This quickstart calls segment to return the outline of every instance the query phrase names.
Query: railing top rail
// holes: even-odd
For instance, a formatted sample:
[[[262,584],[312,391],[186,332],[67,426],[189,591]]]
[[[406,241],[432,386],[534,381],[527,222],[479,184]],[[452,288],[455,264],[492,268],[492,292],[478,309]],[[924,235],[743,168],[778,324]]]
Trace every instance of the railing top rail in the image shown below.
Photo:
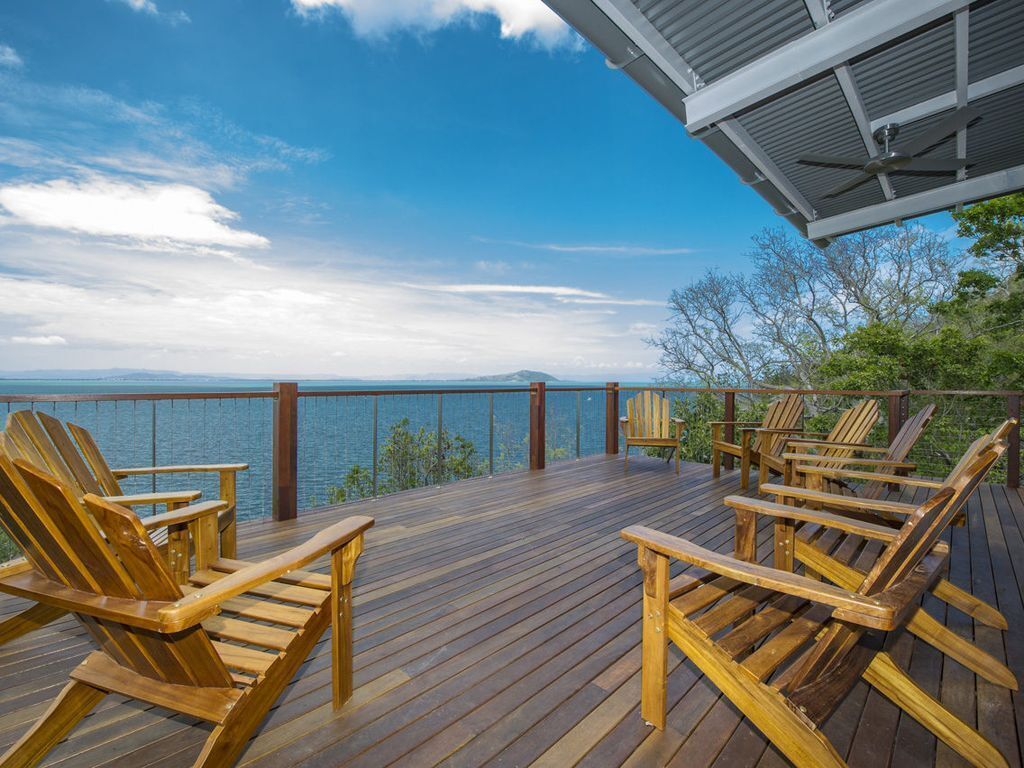
[[[0,394],[0,403],[86,402],[120,401],[202,400],[213,399],[245,399],[276,398],[276,393],[266,391],[253,391],[251,392],[197,392],[163,393],[158,392],[142,393],[87,393],[65,394]]]
[[[660,392],[725,394],[725,393],[778,395],[785,394],[884,397],[900,395],[927,396],[1020,397],[1024,392],[1009,390],[833,390],[778,388],[686,387],[647,385],[620,385],[614,389],[621,392],[655,391]],[[204,400],[273,399],[277,396],[274,391],[256,390],[224,392],[211,391],[195,392],[90,393],[62,394],[58,393],[16,394],[0,394],[0,404],[64,402]],[[392,396],[530,393],[531,387],[388,389],[342,390],[300,390],[297,397],[347,397]],[[607,386],[547,386],[549,393],[600,392],[609,391]]]
[[[683,387],[648,385],[621,385],[616,388],[620,391],[644,391],[721,394],[725,393],[746,394],[776,394],[827,395],[883,397],[906,394],[916,396],[983,396],[1002,397],[1021,396],[1024,392],[1009,390],[832,390],[775,388]]]
[[[302,390],[298,391],[298,397],[354,397],[406,395],[492,394],[509,393],[530,393],[530,387],[504,387],[500,388],[436,388],[414,389],[385,389],[363,390]]]

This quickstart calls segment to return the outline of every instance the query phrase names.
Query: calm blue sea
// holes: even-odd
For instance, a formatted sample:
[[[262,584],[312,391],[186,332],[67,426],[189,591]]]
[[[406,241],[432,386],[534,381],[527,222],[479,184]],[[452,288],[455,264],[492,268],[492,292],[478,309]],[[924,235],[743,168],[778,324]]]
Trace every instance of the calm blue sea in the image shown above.
[[[447,434],[461,436],[472,443],[475,474],[502,473],[527,466],[529,394],[511,391],[492,394],[402,395],[402,391],[425,389],[524,388],[524,384],[439,381],[318,381],[300,382],[300,392],[388,390],[381,396],[314,396],[299,398],[299,508],[327,504],[330,486],[340,486],[353,466],[359,465],[372,473],[375,432],[379,456],[393,427],[406,419],[412,432],[422,428],[435,434],[439,421]],[[68,403],[37,402],[0,405],[0,411],[34,407],[91,429],[112,465],[121,467],[237,461],[251,465],[239,478],[239,513],[242,518],[258,518],[271,514],[272,399],[206,399],[173,401],[115,401]],[[560,392],[548,390],[546,434],[549,461],[570,460],[604,451],[604,392]],[[183,381],[69,380],[0,380],[0,394],[63,394],[269,391],[272,381],[238,380]],[[134,479],[125,482],[126,493],[163,489],[199,488],[207,498],[217,498],[217,478],[199,475]],[[592,382],[560,382],[548,386],[603,386]]]

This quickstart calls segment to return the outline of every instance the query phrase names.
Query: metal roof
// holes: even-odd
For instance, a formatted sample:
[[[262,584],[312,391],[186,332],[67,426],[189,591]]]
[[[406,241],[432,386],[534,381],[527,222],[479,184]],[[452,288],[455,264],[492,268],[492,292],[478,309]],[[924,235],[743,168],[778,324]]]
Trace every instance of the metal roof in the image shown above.
[[[609,65],[631,76],[787,219],[820,244],[837,235],[948,208],[1024,188],[1024,0],[609,0],[544,0],[554,10],[606,55]],[[945,172],[891,171],[839,195],[832,192],[860,171],[799,162],[807,152],[867,159],[883,153],[873,133],[884,124],[899,124],[895,147],[907,145],[966,106],[976,114],[970,123],[915,154],[924,159],[967,158],[967,169]]]

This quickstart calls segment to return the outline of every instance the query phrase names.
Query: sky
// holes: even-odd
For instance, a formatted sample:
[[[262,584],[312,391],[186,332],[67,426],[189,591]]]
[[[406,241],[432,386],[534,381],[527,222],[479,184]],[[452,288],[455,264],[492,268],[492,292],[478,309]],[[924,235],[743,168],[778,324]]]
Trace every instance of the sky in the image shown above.
[[[373,377],[439,373],[491,374],[528,367],[568,378],[641,380],[658,376],[657,353],[645,342],[665,323],[667,294],[711,268],[744,269],[751,234],[782,221],[670,115],[537,0],[5,0],[0,9],[0,370],[121,367],[256,375]]]

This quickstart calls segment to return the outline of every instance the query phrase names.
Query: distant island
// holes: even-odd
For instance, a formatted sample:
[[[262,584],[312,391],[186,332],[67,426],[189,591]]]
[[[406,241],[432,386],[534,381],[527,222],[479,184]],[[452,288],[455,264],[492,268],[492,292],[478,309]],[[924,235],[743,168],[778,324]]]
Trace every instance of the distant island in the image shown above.
[[[555,377],[547,373],[524,369],[510,373],[472,377],[464,379],[465,381],[480,382],[543,382],[548,383],[560,381]]]

